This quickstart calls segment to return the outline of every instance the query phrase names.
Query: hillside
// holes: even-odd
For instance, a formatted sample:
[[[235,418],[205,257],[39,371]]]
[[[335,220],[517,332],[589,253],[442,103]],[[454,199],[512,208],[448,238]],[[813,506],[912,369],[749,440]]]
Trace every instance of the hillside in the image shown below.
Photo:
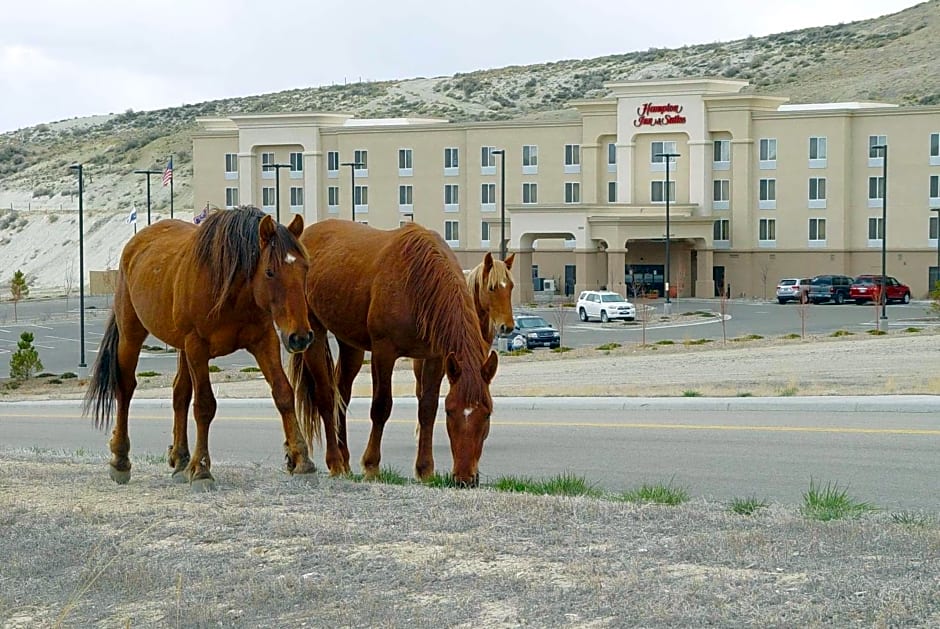
[[[145,201],[145,177],[133,174],[133,169],[162,167],[168,154],[175,155],[175,208],[191,210],[193,203],[190,185],[192,171],[190,135],[197,117],[250,112],[303,111],[344,111],[360,117],[433,116],[459,121],[575,115],[565,104],[572,99],[604,96],[606,81],[702,76],[724,76],[750,80],[749,91],[790,96],[792,103],[879,99],[906,105],[940,103],[940,0],[931,0],[901,12],[871,20],[799,30],[764,37],[633,52],[584,60],[565,60],[529,66],[515,66],[440,77],[317,87],[207,102],[145,112],[133,111],[43,124],[0,135],[0,208],[17,210],[36,209],[65,213],[76,209],[76,177],[66,166],[78,160],[86,165],[85,209],[87,213],[107,212],[108,219],[122,221],[134,201],[142,211]],[[5,262],[14,257],[5,249],[15,244],[21,218],[6,219],[0,214],[0,244]],[[168,214],[169,194],[154,177],[153,212]]]

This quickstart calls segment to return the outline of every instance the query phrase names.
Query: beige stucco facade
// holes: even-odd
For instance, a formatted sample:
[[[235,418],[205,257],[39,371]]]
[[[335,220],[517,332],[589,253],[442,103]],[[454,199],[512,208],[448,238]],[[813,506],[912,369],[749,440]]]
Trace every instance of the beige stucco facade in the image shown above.
[[[678,296],[714,296],[721,286],[733,296],[772,297],[778,278],[831,273],[880,273],[883,159],[872,144],[889,146],[886,239],[886,272],[911,285],[916,298],[928,293],[928,276],[937,259],[937,222],[940,192],[940,107],[901,108],[876,102],[788,106],[785,98],[740,93],[747,82],[717,78],[610,83],[608,98],[571,102],[578,115],[562,121],[510,121],[487,123],[452,123],[435,119],[358,120],[340,113],[261,114],[202,119],[193,138],[195,204],[220,207],[252,203],[286,220],[292,212],[303,214],[306,222],[353,216],[353,173],[357,192],[355,219],[383,229],[413,220],[442,233],[468,269],[487,251],[499,252],[501,227],[505,227],[508,251],[516,252],[517,300],[528,303],[536,286],[552,279],[561,294],[602,286],[629,294],[636,283],[664,294],[666,266],[666,162],[657,155],[673,151],[679,156],[669,163],[669,280]],[[505,175],[505,222],[501,208],[501,175]],[[506,151],[490,158],[487,147]],[[262,162],[283,166],[264,170]]]

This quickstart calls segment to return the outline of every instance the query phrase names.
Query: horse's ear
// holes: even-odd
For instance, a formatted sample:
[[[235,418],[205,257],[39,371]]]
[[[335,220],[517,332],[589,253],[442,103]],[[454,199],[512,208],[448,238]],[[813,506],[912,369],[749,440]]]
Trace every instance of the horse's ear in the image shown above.
[[[504,260],[507,270],[511,270],[513,262],[514,262],[514,257],[515,253],[512,253]]]
[[[260,244],[262,248],[266,247],[272,240],[276,233],[276,225],[274,219],[269,215],[265,215],[260,222],[259,227]]]
[[[491,351],[489,356],[482,366],[481,373],[484,381],[488,384],[491,382],[496,373],[498,364],[498,355],[495,351]]]
[[[293,234],[296,238],[300,237],[303,231],[304,227],[304,223],[303,218],[301,214],[295,214],[294,218],[291,222],[288,227],[289,232]]]
[[[445,372],[448,378],[449,383],[452,385],[458,380],[461,374],[461,368],[457,361],[455,354],[451,352],[446,356],[445,363]]]
[[[485,279],[493,268],[493,258],[491,252],[487,252],[484,257],[483,264],[483,276]]]

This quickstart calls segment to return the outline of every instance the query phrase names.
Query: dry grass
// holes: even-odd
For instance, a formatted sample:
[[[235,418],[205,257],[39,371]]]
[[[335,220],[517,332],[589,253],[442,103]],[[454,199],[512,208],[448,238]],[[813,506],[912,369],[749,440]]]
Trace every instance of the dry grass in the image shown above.
[[[323,479],[318,487],[291,481],[274,468],[226,463],[226,486],[212,494],[195,494],[169,481],[165,467],[139,461],[134,483],[122,488],[108,481],[104,460],[90,456],[0,452],[0,529],[4,542],[0,547],[0,623],[7,627],[60,626],[206,627],[211,626],[488,627],[759,626],[936,626],[940,621],[940,528],[935,516],[919,516],[915,527],[881,512],[851,520],[824,524],[803,518],[796,509],[771,505],[748,517],[735,515],[724,505],[695,500],[676,507],[573,498],[508,494],[487,490],[441,490],[412,485],[401,487]]]

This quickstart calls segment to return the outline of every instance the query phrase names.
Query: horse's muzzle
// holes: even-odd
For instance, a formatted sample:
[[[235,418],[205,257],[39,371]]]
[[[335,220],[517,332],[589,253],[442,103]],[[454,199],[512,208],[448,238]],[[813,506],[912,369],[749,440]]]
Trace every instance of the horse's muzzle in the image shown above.
[[[305,334],[293,333],[288,336],[286,346],[289,352],[294,353],[303,352],[312,343],[314,336],[313,330],[305,332]]]
[[[477,488],[479,485],[479,472],[471,476],[463,477],[453,476],[453,478],[455,487],[462,488]]]

